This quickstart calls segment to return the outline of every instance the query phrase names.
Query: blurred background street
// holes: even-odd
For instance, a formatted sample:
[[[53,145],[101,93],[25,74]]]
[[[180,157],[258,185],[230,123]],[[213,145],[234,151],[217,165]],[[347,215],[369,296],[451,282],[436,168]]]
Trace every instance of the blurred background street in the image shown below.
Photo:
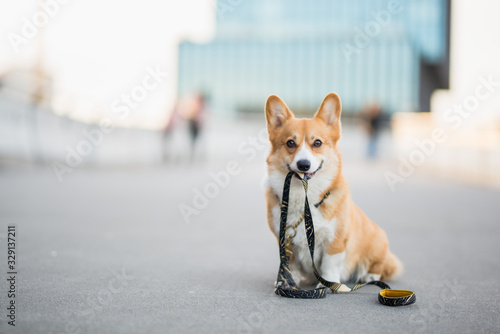
[[[0,333],[250,333],[405,332],[418,333],[497,332],[500,290],[496,283],[500,242],[500,52],[495,33],[500,30],[499,5],[487,0],[368,0],[342,1],[188,0],[180,2],[132,1],[100,1],[25,0],[0,4],[0,89],[0,250]],[[340,142],[346,176],[355,202],[387,232],[393,251],[405,262],[406,273],[391,286],[416,291],[417,304],[403,308],[388,308],[378,304],[376,287],[315,301],[279,299],[272,291],[278,268],[278,247],[267,226],[263,183],[268,145],[263,106],[268,95],[277,93],[299,117],[311,117],[328,92],[337,92],[342,100],[342,138]],[[17,294],[10,298],[7,277],[7,226],[17,226]],[[16,301],[16,327],[8,325],[8,304]]]

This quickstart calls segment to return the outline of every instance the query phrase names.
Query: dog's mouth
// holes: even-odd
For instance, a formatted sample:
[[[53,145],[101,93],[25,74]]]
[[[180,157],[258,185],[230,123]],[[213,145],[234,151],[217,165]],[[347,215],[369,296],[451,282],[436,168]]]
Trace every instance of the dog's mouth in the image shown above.
[[[308,173],[298,172],[291,169],[289,164],[287,164],[289,171],[294,172],[296,173],[295,177],[300,178],[297,174],[302,174],[304,175],[304,179],[309,180],[322,168],[323,162],[322,160],[319,166],[314,172],[310,173]]]

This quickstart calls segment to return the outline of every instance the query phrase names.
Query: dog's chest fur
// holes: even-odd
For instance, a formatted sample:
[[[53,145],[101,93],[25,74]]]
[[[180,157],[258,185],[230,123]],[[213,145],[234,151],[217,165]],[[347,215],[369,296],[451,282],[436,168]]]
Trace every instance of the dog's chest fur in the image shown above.
[[[320,175],[316,175],[309,181],[308,192],[308,198],[314,226],[315,234],[315,261],[318,266],[326,245],[333,241],[335,234],[336,220],[326,220],[319,209],[313,205],[321,201],[323,194],[331,183],[332,179],[327,176]],[[293,225],[297,222],[304,212],[305,198],[305,192],[301,181],[294,177],[291,183],[289,198],[288,214],[287,225]],[[305,270],[312,269],[310,255],[307,243],[304,221],[298,226],[296,235],[293,239],[293,252],[297,260],[301,263]],[[282,200],[283,185],[286,175],[277,172],[268,176],[268,181],[269,185],[278,196],[281,204]],[[279,236],[281,208],[278,204],[272,209],[273,217],[274,232]],[[321,204],[326,206],[326,203]]]

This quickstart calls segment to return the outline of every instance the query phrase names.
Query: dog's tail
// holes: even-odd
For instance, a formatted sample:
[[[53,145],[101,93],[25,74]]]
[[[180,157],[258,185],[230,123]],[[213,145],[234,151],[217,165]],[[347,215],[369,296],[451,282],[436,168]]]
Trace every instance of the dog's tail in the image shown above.
[[[388,251],[384,262],[384,266],[381,279],[385,281],[386,280],[390,280],[398,277],[403,274],[404,268],[403,264],[392,252]]]

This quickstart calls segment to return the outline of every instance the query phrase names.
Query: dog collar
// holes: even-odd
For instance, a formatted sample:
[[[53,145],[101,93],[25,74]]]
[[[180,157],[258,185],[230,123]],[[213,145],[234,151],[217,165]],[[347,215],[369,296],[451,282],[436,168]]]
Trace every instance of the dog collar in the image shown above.
[[[330,191],[328,191],[318,203],[317,203],[313,205],[317,208],[322,204],[324,200],[328,198],[330,195]]]

